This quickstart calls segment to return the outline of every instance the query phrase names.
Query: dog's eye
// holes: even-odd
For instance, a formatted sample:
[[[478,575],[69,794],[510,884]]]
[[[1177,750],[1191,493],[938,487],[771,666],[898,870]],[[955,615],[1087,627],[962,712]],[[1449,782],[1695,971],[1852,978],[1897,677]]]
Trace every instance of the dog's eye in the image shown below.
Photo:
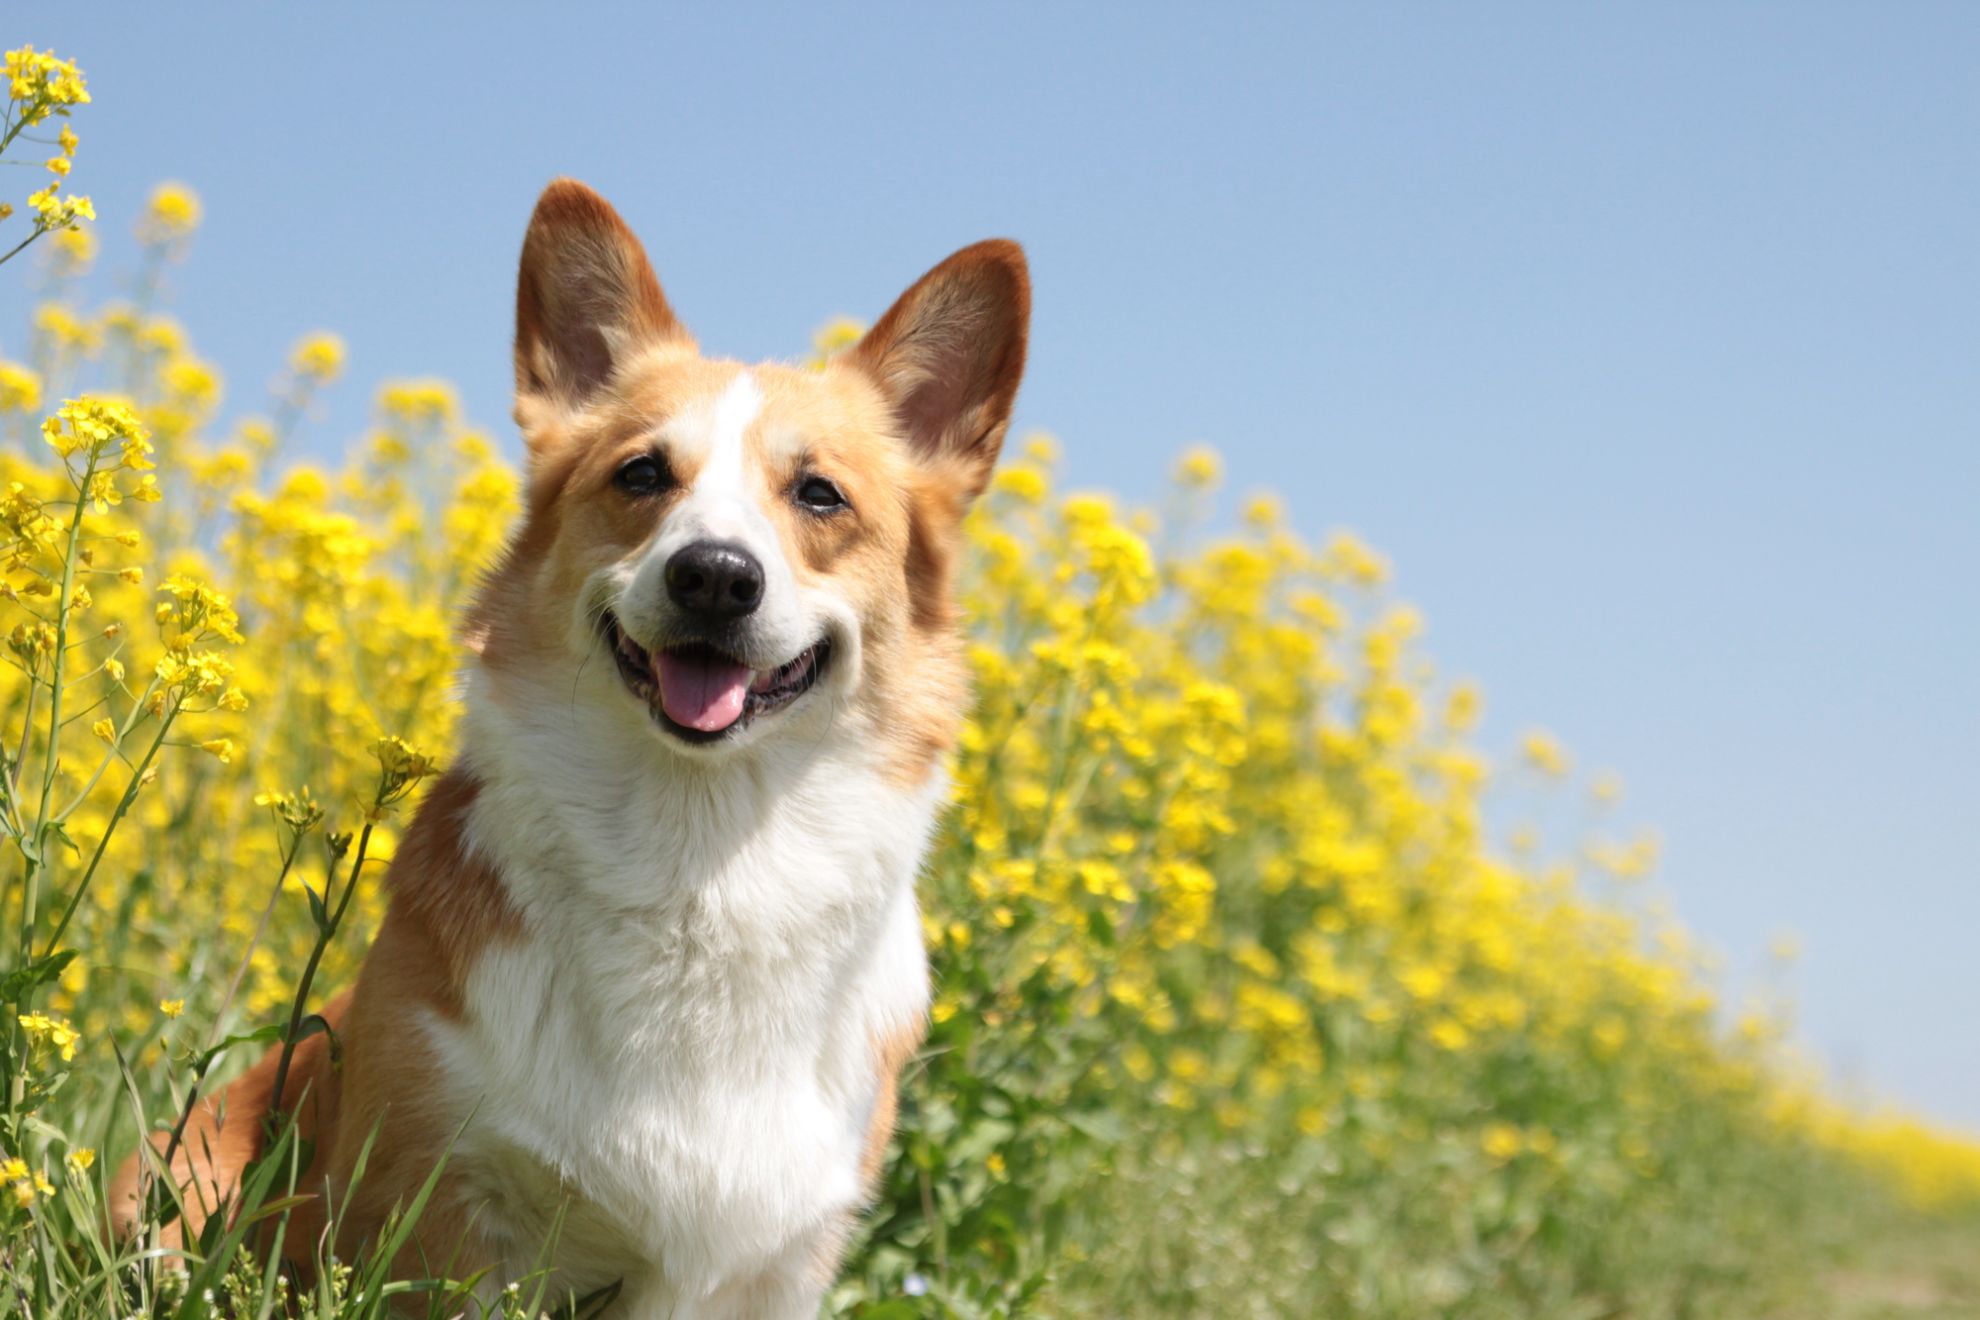
[[[620,489],[632,495],[647,495],[663,490],[670,484],[670,473],[655,457],[643,455],[629,460],[618,469],[614,476],[614,484]]]
[[[834,483],[824,477],[814,476],[805,479],[799,486],[796,493],[797,502],[808,509],[822,512],[834,510],[846,506],[846,501],[842,493]]]

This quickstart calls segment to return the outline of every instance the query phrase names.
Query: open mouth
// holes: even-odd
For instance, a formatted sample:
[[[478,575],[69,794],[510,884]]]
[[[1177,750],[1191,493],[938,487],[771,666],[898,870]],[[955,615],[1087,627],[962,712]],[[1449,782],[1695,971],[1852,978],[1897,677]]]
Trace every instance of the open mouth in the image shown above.
[[[601,629],[626,686],[670,732],[690,742],[711,742],[793,703],[820,680],[830,656],[830,643],[822,638],[789,661],[772,669],[756,670],[726,652],[702,642],[648,651],[626,634],[609,610],[601,618]]]

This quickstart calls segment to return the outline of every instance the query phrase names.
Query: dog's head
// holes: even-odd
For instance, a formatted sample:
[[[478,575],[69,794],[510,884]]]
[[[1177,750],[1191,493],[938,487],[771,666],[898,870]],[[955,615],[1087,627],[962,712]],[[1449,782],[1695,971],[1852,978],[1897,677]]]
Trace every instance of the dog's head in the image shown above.
[[[1030,286],[1021,249],[992,239],[957,252],[914,284],[852,349],[821,369],[707,359],[673,313],[638,240],[604,199],[574,181],[557,181],[540,198],[523,246],[517,299],[515,412],[530,454],[525,520],[471,615],[469,638],[506,701],[570,700],[609,706],[617,723],[683,756],[717,760],[792,738],[816,739],[834,727],[864,729],[887,744],[902,775],[917,778],[951,740],[963,703],[964,678],[951,598],[961,516],[986,483],[1002,443],[1024,360]]]

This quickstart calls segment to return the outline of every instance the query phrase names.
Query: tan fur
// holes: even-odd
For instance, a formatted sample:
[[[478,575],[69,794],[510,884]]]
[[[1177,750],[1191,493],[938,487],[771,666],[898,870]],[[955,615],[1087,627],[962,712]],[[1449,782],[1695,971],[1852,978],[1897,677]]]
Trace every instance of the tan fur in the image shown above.
[[[925,1037],[925,1024],[917,1024],[873,1041],[879,1080],[879,1092],[867,1130],[861,1165],[862,1183],[871,1191],[876,1190],[887,1145],[893,1134],[898,1111],[899,1077]]]
[[[749,431],[760,460],[761,497],[801,581],[828,579],[860,615],[865,675],[846,713],[882,750],[892,778],[905,787],[924,783],[957,738],[968,687],[953,599],[962,512],[989,479],[1022,368],[1029,295],[1021,252],[999,240],[963,250],[911,287],[853,352],[819,372],[772,364],[750,368],[763,400]],[[553,663],[566,640],[553,624],[596,570],[635,553],[652,538],[673,496],[627,499],[612,479],[630,457],[654,453],[656,427],[683,407],[718,396],[742,367],[701,357],[669,306],[638,242],[612,209],[583,186],[562,180],[544,193],[525,242],[517,296],[516,413],[530,456],[523,521],[471,607],[463,635],[481,665],[494,672]],[[301,1044],[280,1108],[300,1112],[318,1155],[300,1188],[315,1198],[294,1213],[287,1252],[306,1259],[325,1223],[324,1191],[342,1198],[340,1252],[359,1247],[428,1176],[460,1118],[440,1108],[446,1090],[420,1024],[427,1015],[459,1018],[466,977],[486,947],[525,936],[498,874],[461,844],[477,783],[458,768],[432,787],[387,874],[391,903],[354,988],[327,1009],[342,1050],[335,1062],[322,1035]],[[197,1110],[172,1174],[206,1207],[186,1220],[191,1231],[232,1195],[273,1107],[273,1054]],[[461,1275],[490,1262],[492,1250],[474,1231],[475,1209],[451,1180],[442,1183],[398,1269]],[[879,1093],[863,1149],[862,1178],[873,1187],[895,1119],[897,1077],[922,1038],[920,1025],[873,1042]],[[788,488],[805,474],[826,474],[845,492],[850,508],[824,520],[793,508]],[[121,1171],[111,1203],[120,1231],[130,1232],[137,1212],[136,1158]],[[694,455],[660,453],[683,489],[694,481]],[[361,1184],[348,1190],[360,1149],[376,1134]],[[835,1253],[817,1263],[825,1279],[837,1265]]]

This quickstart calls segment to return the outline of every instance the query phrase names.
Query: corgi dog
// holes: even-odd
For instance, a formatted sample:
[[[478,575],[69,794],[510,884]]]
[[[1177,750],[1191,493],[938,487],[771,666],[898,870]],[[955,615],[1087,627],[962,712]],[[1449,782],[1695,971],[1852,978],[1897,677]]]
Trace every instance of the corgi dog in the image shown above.
[[[947,791],[944,765],[968,703],[954,586],[964,512],[986,485],[1006,432],[1026,353],[1030,282],[1021,248],[997,239],[959,250],[910,287],[854,348],[818,369],[705,358],[674,313],[637,238],[606,201],[568,179],[541,195],[521,250],[514,351],[517,419],[528,451],[525,511],[467,614],[460,755],[419,807],[388,870],[389,908],[353,987],[324,1012],[332,1032],[301,1041],[279,1097],[273,1054],[195,1112],[168,1170],[183,1191],[187,1237],[228,1201],[274,1107],[293,1114],[311,1159],[286,1250],[307,1258],[334,1222],[340,1256],[362,1248],[447,1156],[435,1191],[394,1270],[472,1276],[488,1298],[548,1262],[555,1296],[613,1295],[610,1315],[688,1319],[813,1316],[878,1171],[894,1119],[897,1076],[922,1039],[929,992],[914,882]],[[121,1170],[112,1214],[131,1231],[144,1179],[164,1176],[162,1135]]]

